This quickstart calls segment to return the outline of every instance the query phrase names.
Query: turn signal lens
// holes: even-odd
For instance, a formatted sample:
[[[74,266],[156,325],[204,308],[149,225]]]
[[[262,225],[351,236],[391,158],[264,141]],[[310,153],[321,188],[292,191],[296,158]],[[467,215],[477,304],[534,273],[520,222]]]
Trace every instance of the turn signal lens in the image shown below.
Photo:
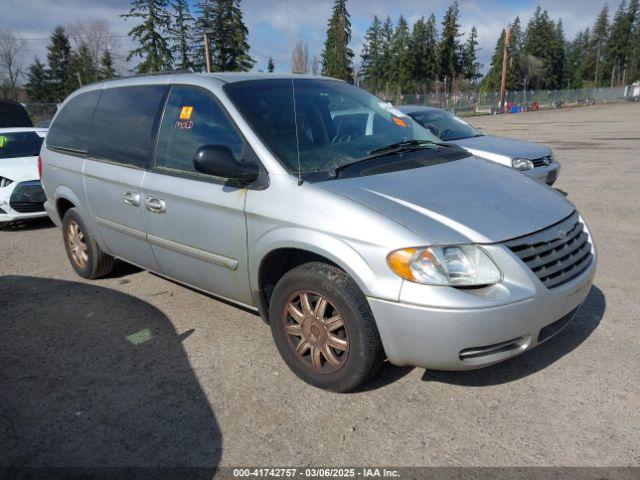
[[[483,286],[497,283],[502,280],[501,272],[490,257],[481,247],[473,245],[454,245],[422,248],[409,248],[393,251],[387,257],[387,262],[392,271],[402,278],[413,282],[432,285],[467,286]]]
[[[42,157],[39,154],[38,159],[38,168],[39,178],[42,179],[43,167]]]

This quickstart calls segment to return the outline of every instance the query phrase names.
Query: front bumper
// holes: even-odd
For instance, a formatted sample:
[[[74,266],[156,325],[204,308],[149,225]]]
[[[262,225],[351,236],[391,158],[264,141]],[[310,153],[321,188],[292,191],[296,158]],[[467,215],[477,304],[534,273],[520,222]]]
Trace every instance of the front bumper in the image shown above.
[[[46,217],[47,213],[42,205],[44,198],[44,193],[39,181],[34,180],[26,182],[15,182],[6,187],[0,189],[0,223],[6,223],[14,221],[37,218]]]
[[[391,363],[401,366],[407,365],[437,370],[472,370],[493,364],[515,356],[547,340],[564,328],[576,312],[587,296],[592,284],[596,266],[595,257],[587,270],[570,282],[552,290],[547,289],[540,283],[534,297],[506,304],[483,308],[436,308],[372,298],[368,298],[387,357]]]
[[[553,162],[546,166],[537,167],[523,172],[524,174],[529,176],[550,186],[557,180],[561,167],[557,161],[553,161]]]

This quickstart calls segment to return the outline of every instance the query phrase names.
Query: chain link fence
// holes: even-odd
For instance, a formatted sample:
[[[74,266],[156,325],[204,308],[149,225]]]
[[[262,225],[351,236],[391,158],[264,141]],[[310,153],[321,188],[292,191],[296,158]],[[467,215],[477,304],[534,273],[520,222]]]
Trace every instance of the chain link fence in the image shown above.
[[[23,103],[31,119],[34,126],[42,125],[42,122],[46,122],[51,120],[57,111],[59,104],[55,103]],[[47,124],[42,126],[48,126]]]
[[[459,114],[475,114],[518,113],[524,111],[559,108],[622,101],[626,100],[624,87],[618,88],[602,88],[526,91],[506,91],[504,107],[500,108],[500,96],[499,92],[464,91],[445,94],[442,90],[423,94],[410,94],[382,95],[383,99],[391,102],[395,105],[407,104],[432,106],[453,111]]]

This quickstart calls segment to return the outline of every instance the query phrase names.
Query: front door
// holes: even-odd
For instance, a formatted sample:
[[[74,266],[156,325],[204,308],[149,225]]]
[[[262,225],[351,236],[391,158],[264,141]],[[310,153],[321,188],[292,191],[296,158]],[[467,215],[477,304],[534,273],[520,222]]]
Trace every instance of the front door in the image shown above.
[[[204,145],[227,145],[238,159],[242,158],[244,142],[233,126],[231,121],[212,93],[204,89],[190,86],[174,86],[171,90],[159,132],[154,171],[145,174],[142,184],[144,209],[147,238],[164,274],[184,283],[245,304],[252,304],[247,271],[246,228],[244,208],[247,189],[229,186],[225,180],[195,172],[193,162],[197,149]]]

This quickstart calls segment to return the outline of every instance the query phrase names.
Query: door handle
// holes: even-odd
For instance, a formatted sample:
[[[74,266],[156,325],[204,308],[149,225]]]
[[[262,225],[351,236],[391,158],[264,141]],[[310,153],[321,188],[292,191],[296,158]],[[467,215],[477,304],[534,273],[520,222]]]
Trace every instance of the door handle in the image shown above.
[[[145,206],[148,211],[155,213],[162,213],[166,212],[166,202],[160,198],[152,197],[145,197]]]
[[[126,205],[137,207],[140,206],[141,200],[141,196],[139,193],[135,192],[127,191],[129,192],[126,192],[122,195],[123,201]]]

